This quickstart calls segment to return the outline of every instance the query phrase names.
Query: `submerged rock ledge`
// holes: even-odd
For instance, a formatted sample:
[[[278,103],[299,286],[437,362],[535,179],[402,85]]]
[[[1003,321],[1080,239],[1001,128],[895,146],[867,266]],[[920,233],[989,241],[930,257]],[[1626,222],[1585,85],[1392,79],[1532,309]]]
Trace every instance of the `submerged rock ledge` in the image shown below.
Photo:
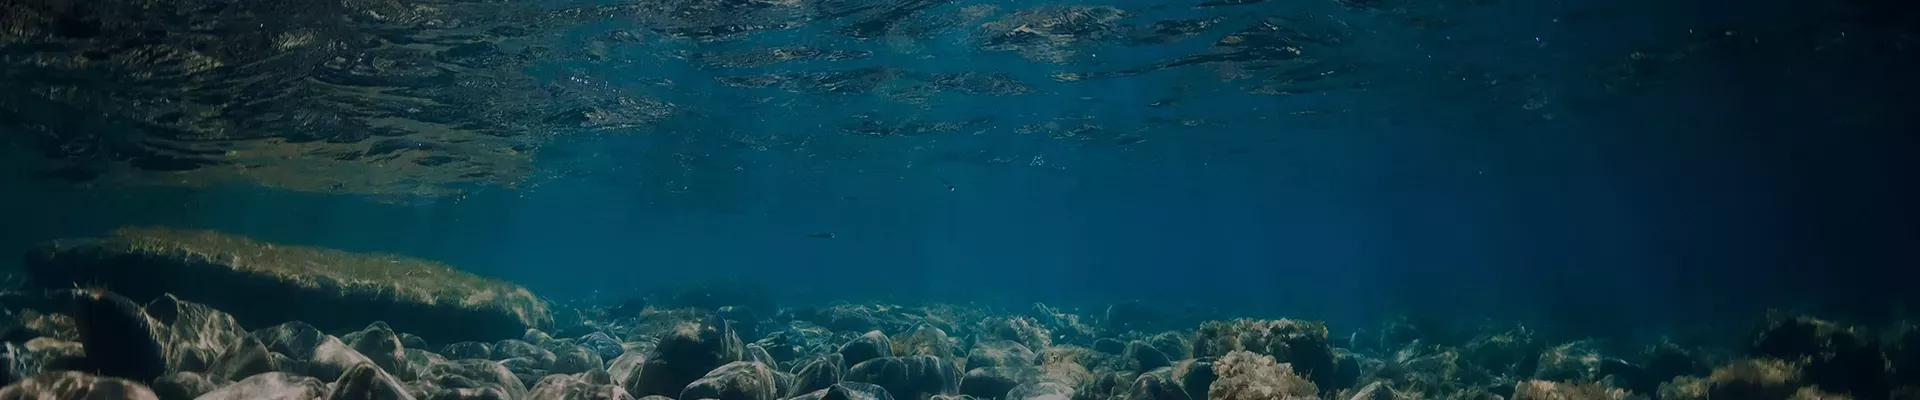
[[[396,255],[355,253],[315,247],[280,245],[219,232],[150,227],[128,227],[101,238],[59,240],[40,245],[26,255],[27,271],[33,280],[45,286],[103,286],[135,298],[154,298],[168,293],[225,310],[256,328],[298,319],[326,329],[359,327],[373,321],[386,320],[395,328],[440,341],[487,340],[518,336],[528,328],[542,328],[552,323],[547,306],[530,291],[509,282],[478,276],[432,261]]]

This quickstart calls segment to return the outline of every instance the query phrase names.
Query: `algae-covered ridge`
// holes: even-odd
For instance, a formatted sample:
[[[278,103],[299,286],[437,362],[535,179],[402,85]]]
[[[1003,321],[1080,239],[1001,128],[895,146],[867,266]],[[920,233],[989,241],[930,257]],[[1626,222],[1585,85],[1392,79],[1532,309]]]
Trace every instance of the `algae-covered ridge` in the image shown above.
[[[526,289],[506,281],[475,275],[435,261],[383,253],[356,253],[317,247],[275,244],[221,232],[153,227],[124,227],[103,238],[62,240],[51,243],[53,247],[100,246],[107,251],[156,255],[173,258],[202,260],[228,266],[235,271],[271,275],[280,281],[311,290],[337,290],[344,294],[370,291],[398,300],[429,305],[454,306],[471,309],[501,308],[526,322],[551,321],[543,301]]]

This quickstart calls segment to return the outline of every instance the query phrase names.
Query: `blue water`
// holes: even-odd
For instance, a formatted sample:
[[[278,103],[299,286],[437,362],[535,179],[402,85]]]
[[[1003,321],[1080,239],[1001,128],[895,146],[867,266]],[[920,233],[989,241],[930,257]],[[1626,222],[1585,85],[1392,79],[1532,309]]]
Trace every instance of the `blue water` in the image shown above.
[[[530,68],[542,80],[578,73],[702,111],[642,129],[558,138],[539,151],[540,176],[519,188],[484,188],[462,197],[384,202],[352,195],[299,193],[235,184],[203,189],[82,186],[45,180],[10,166],[0,254],[17,254],[38,240],[99,234],[122,225],[152,224],[221,230],[273,241],[425,257],[522,284],[551,299],[636,296],[724,277],[743,277],[793,301],[864,300],[978,302],[1018,307],[1035,302],[1086,308],[1136,300],[1229,310],[1230,314],[1306,317],[1350,327],[1401,314],[1542,321],[1606,335],[1649,336],[1707,319],[1744,322],[1768,308],[1801,308],[1861,319],[1895,317],[1915,300],[1898,285],[1920,262],[1920,203],[1911,94],[1913,51],[1876,49],[1846,22],[1809,23],[1809,3],[1507,2],[1459,7],[1448,27],[1415,28],[1378,15],[1332,14],[1360,26],[1348,45],[1328,55],[1363,68],[1342,90],[1287,96],[1247,95],[1203,67],[1088,82],[1054,82],[1053,71],[1115,69],[1189,53],[1238,27],[1222,26],[1181,44],[1103,54],[1101,65],[1064,67],[928,40],[923,54],[889,54],[887,45],[801,30],[738,41],[618,49],[609,56],[632,63],[569,62]],[[923,72],[1000,71],[1034,86],[1039,93],[1009,96],[937,95],[930,110],[863,98],[724,87],[712,78],[763,72],[841,70],[880,65]],[[676,51],[740,50],[770,44],[816,43],[877,51],[868,59],[715,71],[664,61]],[[1018,127],[1064,116],[1089,116],[1106,130],[1139,133],[1144,143],[1082,146],[1014,134]],[[981,126],[917,137],[857,137],[836,132],[855,113],[936,121],[992,117]],[[1704,40],[1713,44],[1610,89],[1635,50],[1667,54]],[[759,150],[726,144],[726,135],[821,138],[806,147]],[[1238,15],[1260,7],[1195,10],[1172,7],[1167,16]],[[1706,33],[1723,30],[1788,45],[1744,45]],[[1147,124],[1155,117],[1207,119],[1202,127]],[[757,95],[792,107],[741,106],[737,100]],[[1177,107],[1146,107],[1171,93],[1188,93]],[[694,155],[688,164],[661,160],[673,151]],[[573,33],[586,38],[607,27],[590,24]],[[672,79],[672,89],[649,86],[648,79]],[[1017,10],[1024,2],[989,2]]]

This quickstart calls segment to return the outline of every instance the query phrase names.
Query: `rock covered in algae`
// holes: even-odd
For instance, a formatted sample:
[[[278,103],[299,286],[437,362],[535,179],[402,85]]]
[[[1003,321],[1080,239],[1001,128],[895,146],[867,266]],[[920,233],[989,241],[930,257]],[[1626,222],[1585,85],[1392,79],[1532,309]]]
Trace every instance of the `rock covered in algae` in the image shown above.
[[[1800,367],[1801,376],[1811,384],[1829,392],[1844,393],[1867,398],[1883,398],[1894,389],[1893,374],[1889,369],[1891,362],[1869,335],[1858,332],[1855,328],[1806,316],[1775,313],[1752,333],[1748,350],[1752,356],[1789,360],[1805,360]]]
[[[397,330],[414,333],[438,341],[487,340],[519,336],[527,329],[551,324],[547,306],[528,290],[508,282],[477,276],[432,261],[385,254],[363,254],[313,247],[280,245],[218,232],[130,226],[100,238],[61,240],[43,244],[27,254],[27,270],[37,282],[53,287],[77,283],[104,285],[132,298],[154,298],[169,293],[225,311],[239,321],[258,327],[297,319],[325,329],[354,329],[375,321],[387,321]]]
[[[1317,399],[1318,390],[1314,383],[1295,374],[1290,365],[1275,362],[1274,357],[1254,353],[1243,350],[1235,350],[1218,359],[1214,365],[1214,373],[1218,378],[1210,384],[1207,399],[1228,400]]]
[[[1230,321],[1209,321],[1200,326],[1193,344],[1193,357],[1223,357],[1235,351],[1247,351],[1272,357],[1282,363],[1290,364],[1292,369],[1312,379],[1316,385],[1335,386],[1335,372],[1338,363],[1328,342],[1328,328],[1320,322],[1287,319],[1273,320],[1238,319]]]

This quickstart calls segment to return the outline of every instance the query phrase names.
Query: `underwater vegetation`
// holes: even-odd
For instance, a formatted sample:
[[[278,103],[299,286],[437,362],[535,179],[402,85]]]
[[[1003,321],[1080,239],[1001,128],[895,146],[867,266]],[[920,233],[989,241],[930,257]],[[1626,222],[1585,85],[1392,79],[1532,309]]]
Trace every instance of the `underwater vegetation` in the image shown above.
[[[1908,324],[1883,332],[1790,313],[1771,314],[1731,347],[1612,343],[1586,338],[1553,342],[1522,326],[1489,324],[1479,331],[1453,335],[1400,318],[1338,336],[1324,323],[1308,320],[1237,318],[1180,326],[1136,303],[1087,313],[1038,305],[1026,311],[939,304],[848,303],[776,305],[737,282],[713,281],[652,301],[576,306],[548,303],[515,284],[467,274],[427,260],[268,243],[225,233],[129,227],[102,238],[51,241],[27,255],[33,286],[4,294],[5,320],[0,322],[0,398],[61,399],[872,399],[1142,400],[1409,399],[1619,400],[1626,399],[1920,399],[1920,330]],[[162,271],[185,279],[156,279]]]

